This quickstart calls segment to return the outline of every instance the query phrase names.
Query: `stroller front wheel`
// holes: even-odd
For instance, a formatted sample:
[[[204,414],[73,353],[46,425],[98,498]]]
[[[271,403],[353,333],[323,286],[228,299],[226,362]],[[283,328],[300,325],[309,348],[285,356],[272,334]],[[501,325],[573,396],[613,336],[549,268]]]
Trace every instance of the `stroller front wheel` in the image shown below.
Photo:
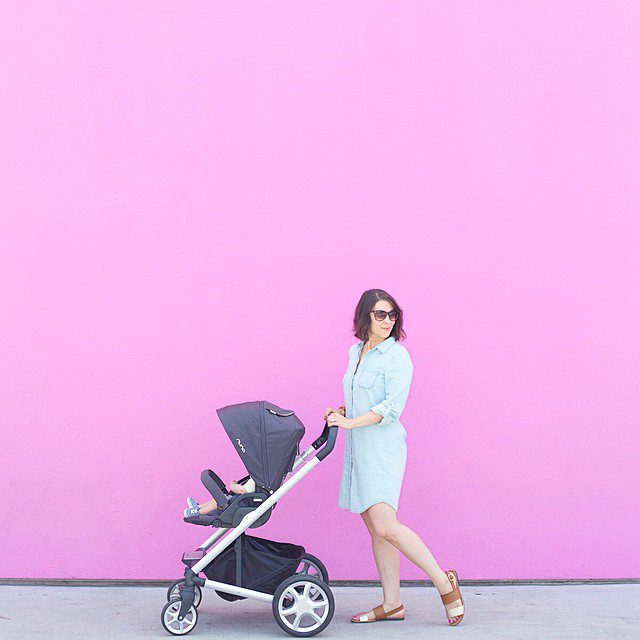
[[[164,606],[161,615],[162,624],[166,631],[174,635],[185,635],[194,629],[197,623],[198,617],[197,609],[192,605],[182,620],[179,620],[179,615],[181,604],[180,598],[174,598]]]
[[[185,579],[181,579],[176,581],[168,588],[167,593],[167,603],[173,598],[180,597],[180,591],[179,593],[180,586],[185,584]],[[193,605],[197,608],[200,604],[202,599],[202,590],[198,585],[194,585],[194,601]]]
[[[282,582],[275,591],[272,603],[272,608],[275,620],[281,628],[289,634],[296,637],[310,637],[319,633],[329,625],[333,616],[335,607],[334,598],[330,588],[325,582],[315,576],[300,574],[295,574]]]

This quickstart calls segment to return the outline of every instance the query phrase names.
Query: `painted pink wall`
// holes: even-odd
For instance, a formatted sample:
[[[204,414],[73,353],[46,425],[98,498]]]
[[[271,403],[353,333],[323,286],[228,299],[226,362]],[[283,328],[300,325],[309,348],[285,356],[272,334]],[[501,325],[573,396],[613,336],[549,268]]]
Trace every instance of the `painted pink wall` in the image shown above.
[[[415,379],[404,417],[410,451],[399,516],[423,537],[444,568],[456,567],[463,579],[640,578],[638,488],[640,353],[640,189],[640,77],[637,2],[395,2],[5,3],[2,9],[1,190],[1,441],[0,577],[173,578],[181,573],[180,555],[202,541],[210,531],[185,525],[180,516],[185,496],[205,497],[198,474],[209,465],[228,480],[244,473],[214,414],[217,406],[263,398],[295,409],[307,427],[305,446],[320,432],[324,407],[340,403],[353,309],[363,289],[388,288],[404,307]],[[269,523],[255,534],[300,543],[325,561],[335,579],[374,579],[377,574],[361,518],[336,508],[344,437],[335,453],[280,503]],[[403,559],[402,579],[421,579],[424,574]]]

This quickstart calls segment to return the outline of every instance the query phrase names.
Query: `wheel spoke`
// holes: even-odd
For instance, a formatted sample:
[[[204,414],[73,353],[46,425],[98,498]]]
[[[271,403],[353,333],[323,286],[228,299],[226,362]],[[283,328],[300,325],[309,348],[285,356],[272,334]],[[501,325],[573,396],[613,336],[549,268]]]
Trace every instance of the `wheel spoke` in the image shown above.
[[[298,607],[297,608],[297,603],[294,603],[290,606],[285,608],[284,606],[280,605],[280,610],[283,615],[291,615],[297,613]]]
[[[293,628],[298,631],[300,622],[304,614],[296,614],[296,616],[293,623]]]
[[[327,600],[323,598],[322,600],[315,600],[311,599],[310,602],[310,606],[314,609],[322,606],[326,606],[329,602]]]

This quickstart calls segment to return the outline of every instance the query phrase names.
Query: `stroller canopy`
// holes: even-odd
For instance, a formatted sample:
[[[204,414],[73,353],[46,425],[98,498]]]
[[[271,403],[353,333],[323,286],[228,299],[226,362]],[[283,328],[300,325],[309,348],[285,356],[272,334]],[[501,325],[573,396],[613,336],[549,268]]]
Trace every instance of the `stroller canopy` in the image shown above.
[[[299,443],[305,432],[304,426],[291,410],[286,410],[266,401],[254,401],[225,406],[217,410],[218,417],[257,487],[262,487],[272,492],[278,489],[287,473],[291,471],[299,448]]]

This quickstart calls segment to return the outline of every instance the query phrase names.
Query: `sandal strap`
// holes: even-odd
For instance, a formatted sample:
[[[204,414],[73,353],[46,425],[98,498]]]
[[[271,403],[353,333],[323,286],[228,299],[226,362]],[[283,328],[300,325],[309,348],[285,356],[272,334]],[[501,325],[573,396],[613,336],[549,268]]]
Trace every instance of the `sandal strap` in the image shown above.
[[[381,604],[372,610],[374,615],[374,621],[380,620],[381,619],[385,617],[385,613],[383,608]]]
[[[386,612],[385,617],[388,617],[400,612],[404,607],[402,603],[400,606],[395,609],[391,610],[393,611]]]
[[[460,592],[459,587],[455,587],[452,591],[440,596],[442,601],[445,605],[455,601],[462,598]]]
[[[447,616],[450,617],[456,617],[462,615],[464,615],[464,605],[462,605],[451,609],[447,609]]]
[[[396,613],[397,613],[403,609],[403,605],[401,605],[395,609],[389,612],[385,612],[383,606],[379,605],[372,610],[374,615],[374,621],[383,620]]]

